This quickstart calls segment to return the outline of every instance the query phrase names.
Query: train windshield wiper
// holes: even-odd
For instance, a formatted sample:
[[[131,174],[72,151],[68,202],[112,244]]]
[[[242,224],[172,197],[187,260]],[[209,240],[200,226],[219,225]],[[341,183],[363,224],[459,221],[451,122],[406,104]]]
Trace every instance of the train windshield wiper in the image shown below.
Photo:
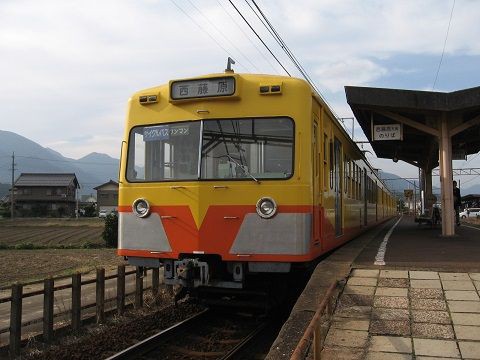
[[[247,175],[253,179],[256,183],[260,183],[260,181],[256,178],[248,171],[248,167],[246,165],[242,165],[238,162],[231,156],[229,154],[225,154],[226,157],[237,166]]]

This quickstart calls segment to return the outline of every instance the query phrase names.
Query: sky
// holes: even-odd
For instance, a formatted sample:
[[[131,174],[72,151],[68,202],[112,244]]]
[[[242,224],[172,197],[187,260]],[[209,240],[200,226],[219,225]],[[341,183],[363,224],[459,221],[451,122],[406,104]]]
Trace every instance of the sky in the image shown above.
[[[118,158],[128,98],[138,90],[162,84],[172,79],[196,76],[224,71],[228,55],[236,60],[235,71],[239,73],[264,73],[285,75],[284,71],[241,18],[228,0],[105,0],[101,1],[19,0],[1,0],[0,8],[0,129],[15,132],[71,158],[78,159],[94,151]],[[345,98],[344,85],[443,91],[449,92],[480,85],[480,27],[478,23],[480,0],[310,0],[255,0],[259,6],[308,73],[325,99],[339,117],[353,117]],[[232,0],[282,64],[294,76],[301,76],[250,9],[251,1]],[[376,158],[367,153],[374,166],[405,177],[416,177],[419,170],[405,163]],[[454,161],[454,167],[480,167],[480,156],[472,155],[465,161]],[[366,139],[356,123],[355,140]],[[465,177],[461,182],[480,183],[480,178]],[[346,120],[347,127],[351,129],[351,120]]]

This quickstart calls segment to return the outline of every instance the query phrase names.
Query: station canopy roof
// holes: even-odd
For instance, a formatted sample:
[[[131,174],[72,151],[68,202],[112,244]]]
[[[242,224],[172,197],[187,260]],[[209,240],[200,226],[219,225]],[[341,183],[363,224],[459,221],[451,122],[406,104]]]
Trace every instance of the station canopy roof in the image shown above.
[[[442,117],[446,116],[449,132],[452,136],[452,151],[455,158],[480,152],[480,87],[473,88],[447,93],[439,92],[345,86],[347,101],[364,132],[378,157],[403,160],[410,164],[430,170],[438,166],[439,153],[438,137]],[[385,125],[403,123],[403,140],[372,141],[372,125]]]

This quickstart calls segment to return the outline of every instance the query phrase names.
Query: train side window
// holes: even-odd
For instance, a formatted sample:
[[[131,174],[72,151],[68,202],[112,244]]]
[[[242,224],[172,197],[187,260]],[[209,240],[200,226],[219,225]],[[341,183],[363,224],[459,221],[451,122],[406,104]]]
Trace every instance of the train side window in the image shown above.
[[[327,191],[328,184],[327,186],[328,178],[328,171],[327,166],[328,168],[327,159],[328,154],[327,156],[328,147],[327,149],[328,139],[327,134],[323,134],[323,191]]]
[[[333,164],[333,141],[329,141],[329,145],[330,145],[328,150],[329,158],[330,162],[329,160],[330,179],[330,189],[333,189],[333,175],[334,171]]]
[[[347,195],[348,197],[348,164],[347,155],[344,155],[344,191]]]
[[[348,158],[348,167],[347,171],[348,171],[347,177],[348,181],[347,180],[348,192],[348,197],[352,198],[352,159]]]
[[[323,177],[324,175],[323,183],[324,189],[326,192],[328,185],[328,166],[327,159],[328,145],[327,147],[328,142],[328,138],[327,134],[324,134],[323,149]]]
[[[371,179],[369,177],[369,200],[372,204],[373,202],[373,183]]]
[[[318,126],[317,124],[314,120],[313,133],[313,145],[314,143],[313,150],[313,158],[315,169],[315,175],[318,179],[319,173],[319,169],[320,163],[319,165],[318,148],[317,134],[318,130],[317,131]]]
[[[354,163],[352,159],[350,169],[350,194],[351,198],[354,198]]]
[[[375,185],[373,180],[371,180],[371,202],[374,203],[375,201]]]
[[[364,200],[364,171],[362,168],[360,171],[360,200]]]
[[[360,200],[361,198],[361,170],[360,166],[357,166],[357,199]]]
[[[357,165],[354,163],[353,162],[352,169],[352,198],[356,199],[357,194],[356,193],[356,183],[357,179],[356,178],[357,174],[356,173],[356,169]]]

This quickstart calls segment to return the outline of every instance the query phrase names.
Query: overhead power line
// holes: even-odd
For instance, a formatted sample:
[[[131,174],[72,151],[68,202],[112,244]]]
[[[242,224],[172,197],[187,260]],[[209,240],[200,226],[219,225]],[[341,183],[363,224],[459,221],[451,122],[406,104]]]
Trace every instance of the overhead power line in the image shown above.
[[[200,10],[191,0],[187,0],[191,5],[208,23],[226,40],[238,53],[242,55],[249,64],[257,71],[259,71],[259,70],[255,64],[250,60],[248,56],[243,53],[222,31],[204,14],[202,10]]]
[[[285,67],[275,55],[262,38],[252,26],[245,17],[242,13],[235,5],[232,1],[233,0],[228,0],[229,2],[232,6],[237,12],[252,31],[262,43],[276,61],[288,75],[288,76],[292,76],[291,75]]]
[[[232,58],[235,58],[225,47],[216,40],[214,36],[209,33],[203,26],[196,21],[194,17],[190,16],[186,11],[175,2],[175,0],[170,0],[175,7],[176,7],[194,23],[206,34],[214,41],[216,45],[220,47],[225,53]],[[239,66],[243,68],[247,71],[249,70],[239,62]]]
[[[346,132],[350,132],[346,126],[342,118],[338,116],[326,99],[322,94],[314,82],[300,62],[289,48],[285,42],[265,14],[258,5],[255,0],[251,0],[257,10],[257,11],[254,10],[247,0],[244,0],[263,25],[268,31],[286,54],[303,77],[310,85],[322,100],[327,104],[335,118],[342,124]],[[229,0],[231,4],[233,2]]]
[[[252,2],[259,13],[261,14],[261,18],[257,13],[251,6],[247,0],[245,1],[252,11],[256,15],[267,30],[268,31],[290,59],[292,62],[302,75],[323,99],[323,98],[320,92],[313,81],[298,60],[291,51],[281,37],[272,24],[254,0]]]
[[[233,16],[228,12],[223,4],[218,0],[215,1],[220,5],[222,9],[229,17],[236,26],[241,32],[244,36],[252,45],[257,51],[265,60],[273,70],[274,71],[278,74],[279,74],[278,70],[274,66],[268,58],[258,47],[246,33]]]
[[[441,56],[436,73],[433,85],[432,90],[434,90],[436,85],[439,73],[443,60],[447,42],[448,37],[451,23],[453,15],[455,4],[456,0],[453,0],[453,3],[451,11],[448,25],[445,38],[442,52]]]

